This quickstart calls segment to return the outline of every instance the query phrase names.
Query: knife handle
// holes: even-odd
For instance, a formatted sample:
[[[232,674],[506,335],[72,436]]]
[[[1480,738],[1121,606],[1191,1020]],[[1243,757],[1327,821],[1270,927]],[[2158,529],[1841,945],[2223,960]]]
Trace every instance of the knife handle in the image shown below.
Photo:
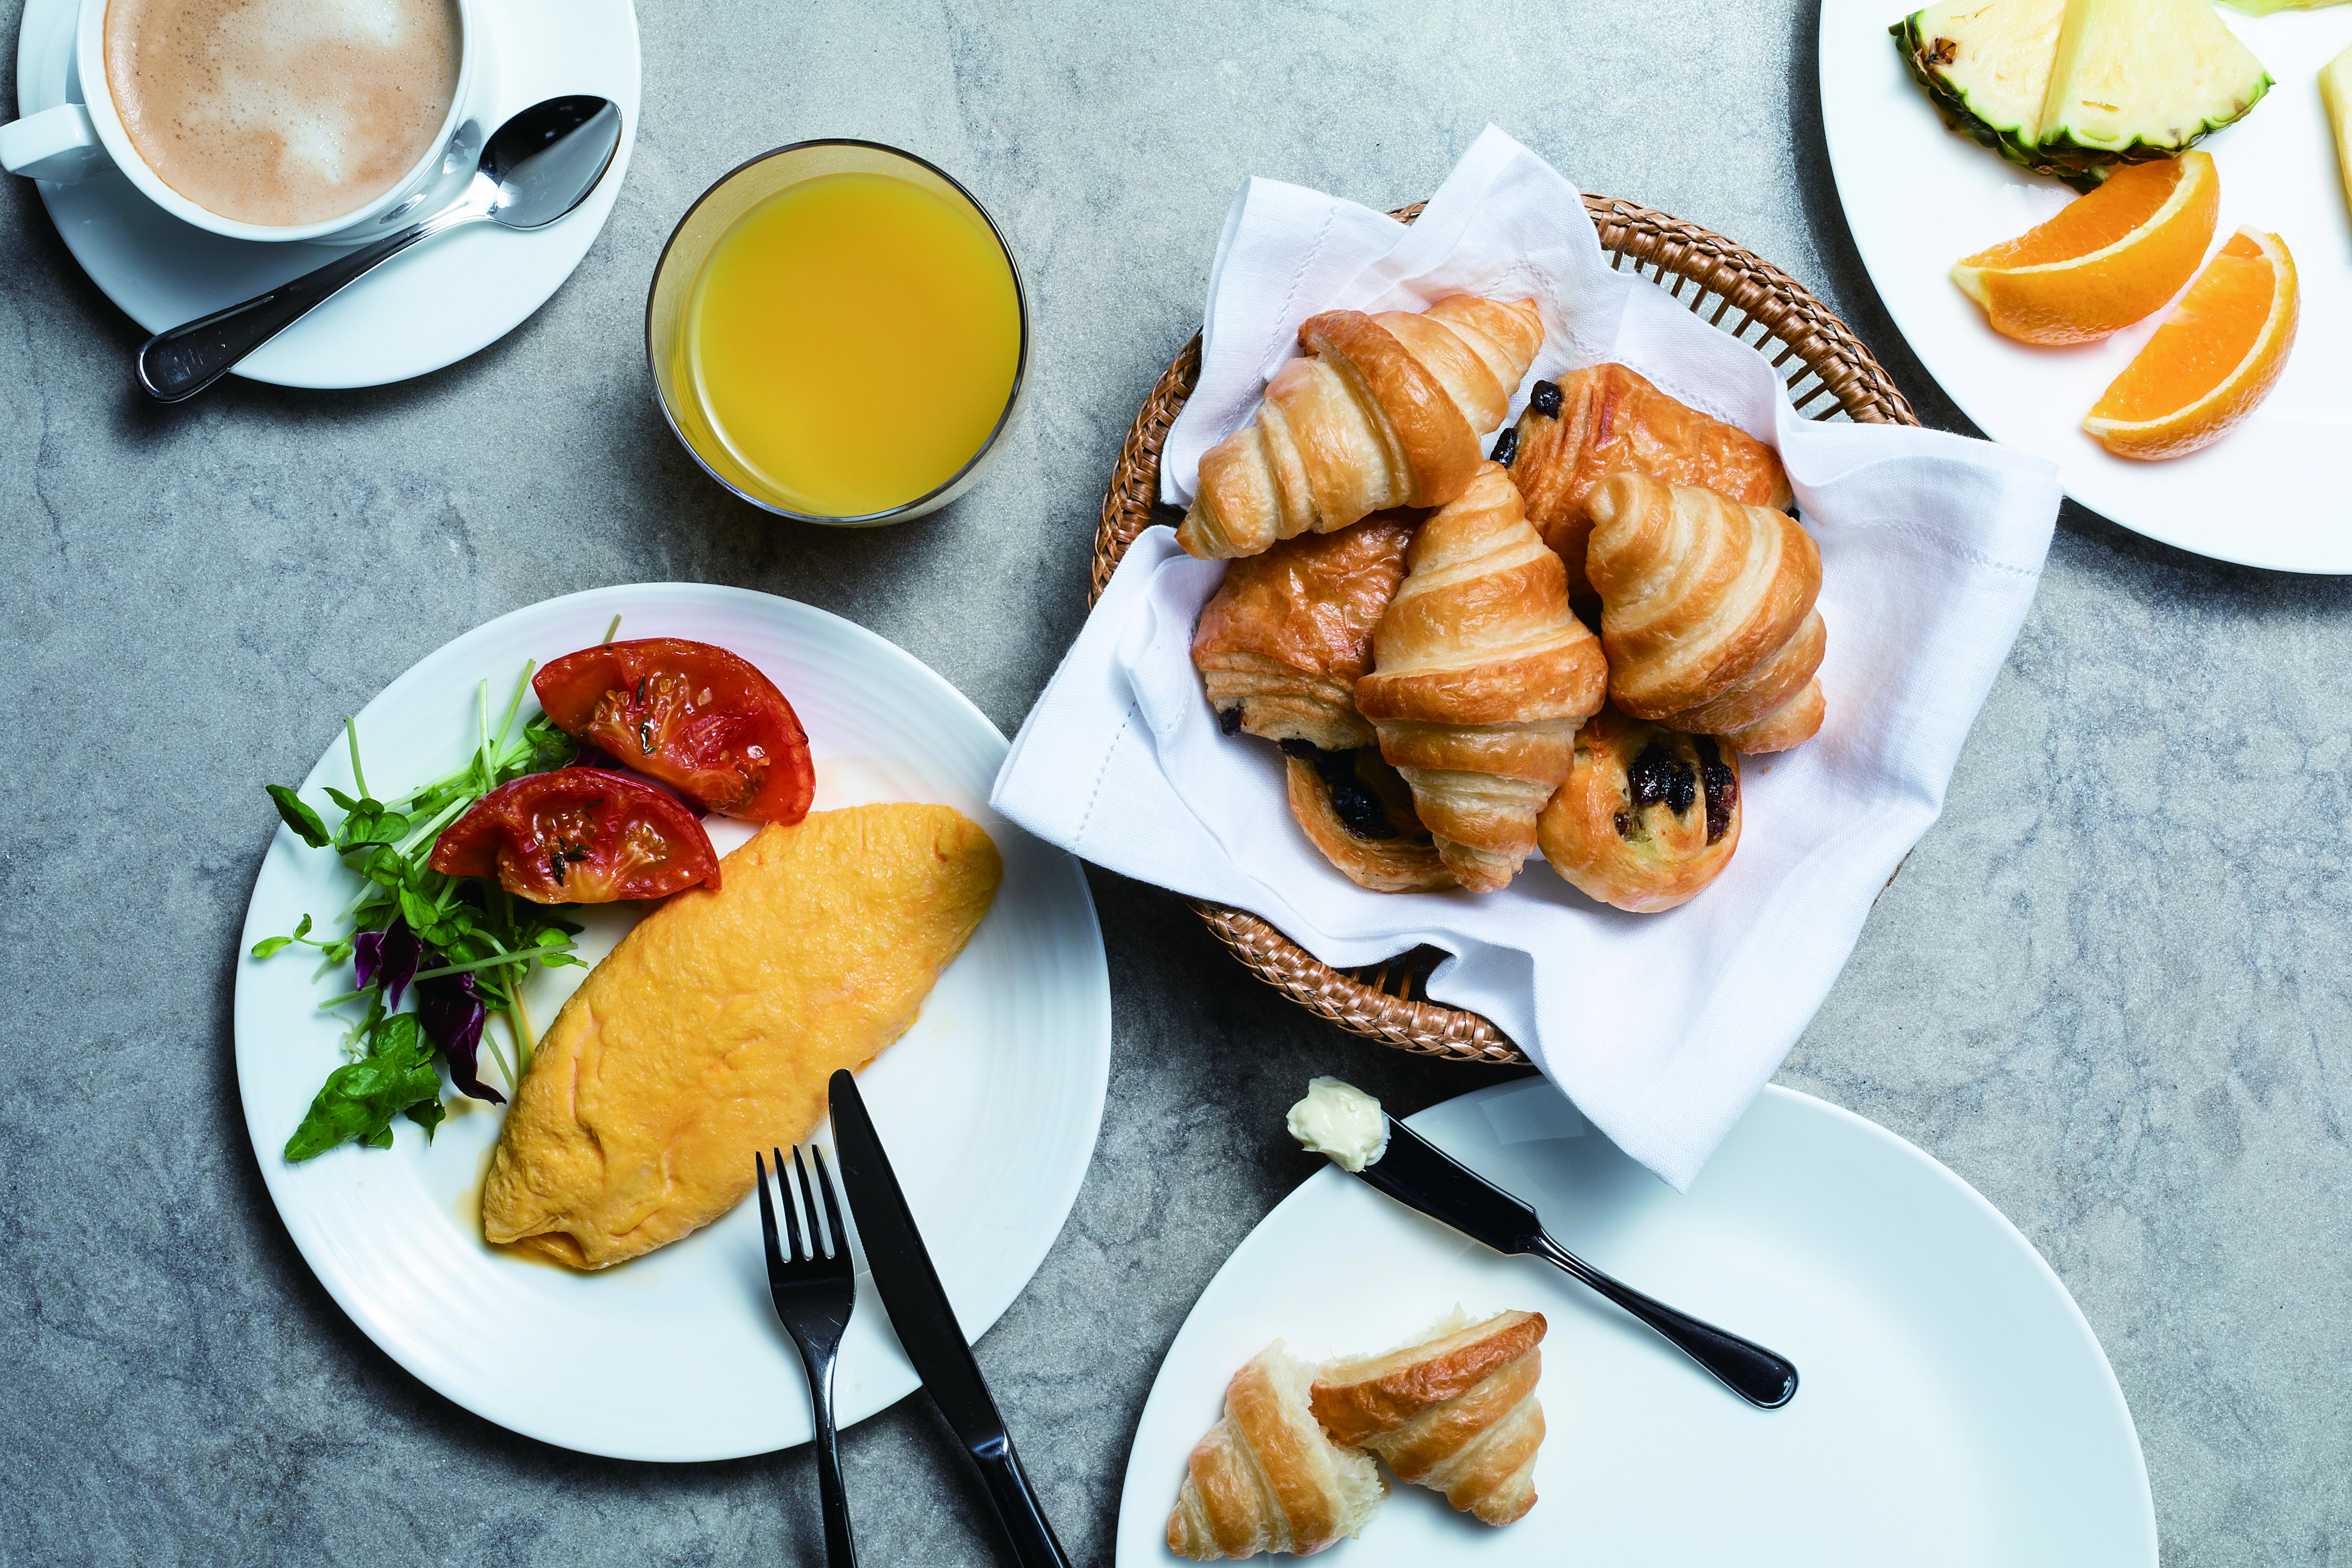
[[[1792,1363],[1764,1347],[1672,1308],[1597,1270],[1539,1231],[1530,1250],[1581,1281],[1675,1345],[1737,1394],[1762,1409],[1777,1409],[1788,1404],[1797,1391],[1798,1373]]]
[[[1068,1561],[1034,1492],[1009,1438],[971,1451],[1021,1568],[1069,1568]]]

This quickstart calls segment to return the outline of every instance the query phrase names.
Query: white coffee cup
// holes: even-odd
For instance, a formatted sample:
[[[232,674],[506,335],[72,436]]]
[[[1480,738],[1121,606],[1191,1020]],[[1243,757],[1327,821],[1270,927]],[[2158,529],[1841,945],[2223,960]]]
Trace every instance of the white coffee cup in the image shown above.
[[[106,68],[105,25],[108,0],[80,0],[73,54],[85,102],[63,104],[0,126],[0,169],[38,180],[68,183],[117,168],[141,193],[173,216],[194,226],[236,239],[268,242],[304,241],[334,245],[362,244],[414,217],[437,194],[452,195],[471,176],[488,131],[481,120],[491,73],[487,68],[487,37],[478,14],[480,0],[454,0],[460,29],[458,78],[448,114],[429,150],[398,184],[363,206],[326,220],[296,226],[257,225],[223,216],[186,198],[161,179],[141,157],[114,104]]]

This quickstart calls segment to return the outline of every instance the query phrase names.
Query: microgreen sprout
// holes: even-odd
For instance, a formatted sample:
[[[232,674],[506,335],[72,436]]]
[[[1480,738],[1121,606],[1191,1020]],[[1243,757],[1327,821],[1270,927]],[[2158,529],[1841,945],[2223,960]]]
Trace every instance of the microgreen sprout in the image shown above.
[[[319,812],[284,785],[266,786],[285,825],[311,847],[332,850],[361,884],[329,935],[304,914],[291,932],[256,942],[252,956],[265,960],[298,943],[314,949],[327,964],[354,962],[353,988],[320,1005],[329,1010],[364,1004],[352,1031],[355,1060],[331,1073],[286,1151],[289,1160],[305,1159],[346,1141],[388,1148],[392,1117],[404,1113],[431,1132],[444,1116],[436,1052],[463,1092],[497,1102],[506,1097],[478,1079],[476,1051],[485,1045],[511,1094],[528,1063],[532,1039],[520,992],[531,968],[580,964],[572,940],[581,928],[539,905],[516,900],[497,882],[433,871],[426,858],[441,832],[484,795],[516,778],[568,764],[578,752],[572,739],[539,713],[516,725],[534,667],[527,663],[494,727],[488,680],[477,689],[477,742],[463,766],[386,805],[366,784],[355,721],[345,718],[345,733],[356,795],[328,785],[324,793],[342,815],[331,831]],[[503,1016],[513,1039],[510,1052],[482,1026],[491,1015]],[[404,989],[414,986],[415,1011],[397,1013]]]

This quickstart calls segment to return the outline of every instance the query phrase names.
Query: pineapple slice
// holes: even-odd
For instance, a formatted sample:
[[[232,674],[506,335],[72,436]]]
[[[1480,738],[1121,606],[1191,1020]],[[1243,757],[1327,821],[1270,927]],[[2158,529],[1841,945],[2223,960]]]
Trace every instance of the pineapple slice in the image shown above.
[[[2326,8],[2352,2],[2352,0],[2226,0],[2236,10],[2256,16],[2266,16],[2284,9],[2305,10]]]
[[[2323,68],[2318,81],[2333,130],[2339,163],[2339,175],[2345,190],[2347,205],[2352,205],[2352,48],[2348,48]]]
[[[2067,0],[1940,0],[1891,27],[1910,70],[1948,123],[2013,162],[2046,174],[2059,172],[2043,166],[2035,153],[2039,118],[2047,92]]]
[[[2207,134],[2246,115],[2273,83],[2261,63],[2221,21],[2210,0],[2070,0],[2057,47],[2049,93],[2039,120],[2038,150],[2054,160],[2077,153],[2109,162],[2136,162],[2177,154]]]

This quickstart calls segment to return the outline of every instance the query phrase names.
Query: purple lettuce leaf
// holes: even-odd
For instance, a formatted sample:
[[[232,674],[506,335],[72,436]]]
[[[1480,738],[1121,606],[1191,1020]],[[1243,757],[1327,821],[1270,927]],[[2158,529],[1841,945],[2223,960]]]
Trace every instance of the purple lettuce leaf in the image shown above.
[[[477,994],[474,974],[467,973],[417,982],[417,1016],[427,1036],[440,1047],[447,1063],[452,1081],[467,1096],[496,1104],[505,1104],[505,1095],[482,1082],[478,1075],[478,1053],[488,1011]],[[435,954],[434,967],[443,961]]]
[[[397,1007],[406,988],[419,968],[426,949],[403,919],[396,915],[384,931],[362,933],[353,939],[355,989],[362,990],[380,980],[387,1010]]]

